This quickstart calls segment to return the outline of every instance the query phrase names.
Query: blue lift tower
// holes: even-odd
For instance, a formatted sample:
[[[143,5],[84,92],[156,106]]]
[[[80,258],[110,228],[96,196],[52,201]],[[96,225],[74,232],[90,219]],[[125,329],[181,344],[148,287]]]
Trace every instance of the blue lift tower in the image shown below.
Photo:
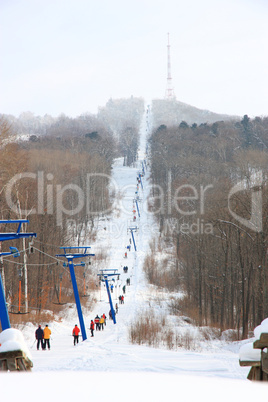
[[[109,283],[108,282],[110,277],[114,277],[115,276],[119,279],[120,274],[117,271],[119,270],[115,269],[104,269],[99,271],[101,271],[101,273],[97,275],[99,276],[101,281],[105,282],[107,292],[111,310],[112,317],[114,324],[116,324],[116,320],[115,313],[112,301],[111,294],[109,287]],[[114,280],[114,278],[111,279]]]
[[[73,259],[79,258],[83,258],[93,256],[96,254],[90,254],[87,250],[91,247],[87,246],[81,247],[69,246],[71,247],[61,247],[64,253],[56,255],[56,257],[64,257],[67,259],[70,273],[71,277],[76,304],[79,319],[83,341],[87,339],[86,331],[83,317],[79,294],[75,275],[74,266],[79,265],[83,266],[83,262],[80,264],[74,264]]]
[[[137,226],[132,226],[134,227],[130,227],[127,229],[131,232],[134,248],[136,252],[137,250],[135,240],[133,232],[137,232]]]
[[[4,241],[17,239],[22,238],[36,237],[36,233],[21,233],[21,227],[23,223],[29,223],[29,221],[20,219],[21,220],[0,220],[0,224],[18,224],[17,231],[15,232],[0,233],[0,242]],[[2,331],[11,327],[8,313],[4,290],[1,274],[0,275],[0,316]],[[19,257],[20,253],[16,247],[10,247],[10,252],[1,252],[0,257],[9,255],[13,255],[15,257]]]

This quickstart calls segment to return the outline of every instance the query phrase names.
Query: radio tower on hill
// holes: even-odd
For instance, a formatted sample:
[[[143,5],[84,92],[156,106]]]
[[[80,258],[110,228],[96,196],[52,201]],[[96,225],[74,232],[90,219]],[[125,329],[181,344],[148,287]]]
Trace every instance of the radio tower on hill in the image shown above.
[[[171,100],[176,98],[172,82],[171,71],[170,51],[169,34],[169,33],[168,32],[168,36],[167,55],[167,82],[166,93],[165,95],[166,99],[170,99]]]

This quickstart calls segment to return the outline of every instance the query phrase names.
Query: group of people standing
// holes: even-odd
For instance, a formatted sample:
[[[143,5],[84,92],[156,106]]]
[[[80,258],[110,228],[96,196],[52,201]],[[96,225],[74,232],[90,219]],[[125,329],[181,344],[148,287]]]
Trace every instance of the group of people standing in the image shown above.
[[[106,325],[106,315],[104,314],[100,317],[97,315],[93,321],[92,319],[90,325],[91,337],[95,336],[94,335],[94,331],[95,329],[98,330],[104,329],[104,325]],[[79,336],[80,330],[76,324],[73,330],[74,341],[74,345],[79,342]]]
[[[90,327],[91,333],[91,337],[95,336],[94,335],[94,331],[95,329],[101,331],[99,330],[104,330],[104,325],[106,325],[106,316],[103,312],[103,316],[102,314],[100,318],[98,315],[97,315],[94,320],[95,321],[91,320]]]
[[[50,349],[50,341],[51,331],[47,324],[43,330],[40,324],[35,332],[35,337],[37,341],[37,350],[39,350],[41,344],[41,349],[46,351],[46,347],[49,351]]]
[[[40,324],[35,332],[35,336],[37,341],[37,350],[39,350],[41,344],[42,351],[47,349],[50,350],[50,343],[51,331],[47,324],[43,330]],[[91,321],[90,325],[91,337],[94,337],[94,331],[96,328],[96,331],[104,330],[104,325],[106,325],[106,315],[102,314],[100,317],[96,315],[95,319]],[[74,340],[74,346],[79,343],[80,329],[76,324],[73,329],[72,333]],[[119,304],[124,304],[124,295],[119,295]],[[118,314],[118,305],[116,302],[115,309],[115,313]],[[124,294],[126,293],[126,286],[124,285],[122,289]],[[130,279],[128,278],[126,282],[127,285],[130,285]],[[112,319],[112,313],[110,310],[109,315],[110,319]],[[124,271],[127,272],[128,267],[124,267]],[[112,286],[111,289],[112,291]]]
[[[49,351],[50,349],[50,345],[51,329],[50,329],[47,324],[43,330],[40,324],[35,332],[35,337],[37,341],[37,350],[39,350],[41,345],[41,350],[46,350],[46,347]],[[104,329],[104,325],[106,325],[106,315],[104,314],[100,317],[97,315],[94,320],[95,321],[91,320],[90,327],[91,335],[93,338],[95,327],[97,331],[98,330]],[[72,334],[72,335],[74,339],[74,346],[79,343],[80,329],[77,325],[76,323],[73,329]]]

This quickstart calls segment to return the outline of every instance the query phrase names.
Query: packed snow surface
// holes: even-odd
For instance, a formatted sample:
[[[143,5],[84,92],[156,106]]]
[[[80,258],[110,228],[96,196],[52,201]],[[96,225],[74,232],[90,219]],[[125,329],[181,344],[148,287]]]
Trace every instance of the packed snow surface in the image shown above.
[[[268,388],[266,384],[254,384],[246,380],[249,368],[239,367],[239,343],[230,343],[218,340],[207,341],[199,351],[191,351],[183,349],[171,350],[130,344],[129,329],[131,323],[149,307],[157,314],[161,314],[161,305],[156,302],[157,298],[169,298],[164,292],[157,293],[155,289],[147,284],[142,267],[155,227],[152,215],[147,211],[146,202],[149,192],[148,171],[142,181],[137,193],[137,173],[142,167],[141,162],[145,157],[145,140],[148,122],[144,120],[141,130],[140,160],[135,167],[125,167],[121,158],[115,161],[113,169],[113,179],[120,196],[110,217],[99,222],[97,239],[91,249],[94,254],[103,248],[108,254],[106,269],[115,268],[120,272],[120,280],[115,282],[115,288],[112,294],[113,303],[116,304],[128,277],[131,285],[126,287],[125,303],[120,305],[115,324],[107,318],[107,324],[102,331],[95,331],[94,337],[90,336],[89,326],[92,318],[105,313],[108,318],[110,309],[104,284],[95,294],[97,301],[93,311],[83,310],[88,339],[82,342],[81,337],[78,345],[73,345],[72,330],[75,324],[79,325],[76,309],[74,305],[67,306],[64,316],[59,320],[47,323],[52,330],[51,351],[36,350],[35,333],[36,328],[30,322],[22,330],[25,340],[32,355],[33,369],[31,373],[3,373],[0,377],[1,395],[5,401],[33,401],[62,400],[66,402],[77,400],[102,401],[161,401],[174,400],[201,401],[252,401],[257,397],[267,400]],[[133,200],[136,195],[140,197],[140,218],[136,212],[136,222],[133,221]],[[135,253],[133,240],[130,251],[126,248],[130,243],[131,235],[127,229],[131,226],[139,229],[133,233],[137,249]],[[185,323],[180,325],[183,332],[189,324]],[[123,272],[123,266],[128,266],[128,273]]]

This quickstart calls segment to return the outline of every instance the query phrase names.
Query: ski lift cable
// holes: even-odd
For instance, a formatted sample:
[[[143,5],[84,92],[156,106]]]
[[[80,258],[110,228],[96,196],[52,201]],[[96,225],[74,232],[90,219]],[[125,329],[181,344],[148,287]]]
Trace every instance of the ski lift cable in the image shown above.
[[[8,257],[4,258],[6,257],[2,257],[3,262],[4,261],[13,262],[14,264],[14,261],[13,260],[9,260]],[[30,248],[29,246],[29,248],[22,250],[18,250],[19,253],[23,253],[29,250]],[[15,263],[24,265],[25,264],[21,263],[15,262]]]
[[[37,249],[37,248],[32,246],[33,248],[34,249],[42,254],[43,254],[55,260],[57,261],[55,262],[62,262],[61,260],[53,256],[52,256],[49,254],[41,250]]]
[[[53,263],[46,263],[42,264],[36,263],[35,264],[31,263],[27,263],[27,266],[45,266],[50,265],[48,266],[55,265],[60,262],[62,262],[63,261],[51,255],[40,250],[33,246],[30,246],[33,248],[37,251],[57,261]],[[25,263],[20,263],[15,261],[15,262],[12,260],[7,259],[9,258],[3,258],[3,261],[5,261],[17,264],[18,265],[25,265]],[[18,252],[22,253],[28,251],[30,248],[30,247],[28,248]]]
[[[35,243],[38,243],[49,246],[50,247],[52,247],[58,249],[58,246],[53,245],[48,243],[43,242],[35,239],[35,241],[34,239]]]
[[[27,266],[50,266],[55,265],[58,263],[62,263],[63,261],[56,257],[42,251],[33,246],[18,252],[22,253],[27,251],[31,248],[32,248],[41,253],[55,260],[55,262],[51,263],[46,263],[42,264],[36,263],[28,263],[27,261]],[[14,264],[21,265],[25,265],[25,263],[21,263],[16,261],[11,260],[7,258],[2,258],[3,260]],[[43,244],[45,244],[44,242]]]
[[[58,249],[58,246],[53,245],[40,241],[39,241],[35,239],[35,242],[37,242],[41,244],[56,248]],[[48,254],[45,255],[49,256],[54,259],[58,262],[62,262],[62,260],[60,260],[57,258],[55,258],[55,257]],[[32,246],[33,248],[42,253],[43,253],[42,251]],[[103,247],[99,246],[96,247],[99,248],[102,250],[103,250]],[[42,265],[42,264],[35,264],[38,265]],[[47,265],[48,264],[44,264],[43,265]],[[32,264],[27,264],[30,265]],[[50,265],[52,265],[51,263]]]
[[[44,266],[57,264],[58,262],[62,262],[62,261],[40,250],[33,246],[30,246],[39,252],[48,256],[57,261],[53,263],[46,263],[42,264],[34,263],[36,264],[31,263],[27,263],[27,266]],[[3,261],[5,261],[17,264],[18,265],[25,265],[25,263],[21,263],[11,260],[10,260],[7,258],[3,258]],[[18,252],[22,253],[28,251],[30,248],[30,247]]]
[[[33,264],[32,262],[32,264],[27,262],[27,266],[50,266],[55,265],[58,263],[56,262],[51,263],[37,264],[39,263]],[[5,259],[3,259],[4,261],[19,265],[25,265],[25,263],[21,263],[7,259],[6,257]]]
[[[63,261],[55,257],[50,255],[51,254],[46,253],[41,250],[37,249],[36,247],[32,246],[35,250],[57,261],[53,263],[37,264],[35,264],[27,263],[27,266],[50,266],[55,265],[60,262],[61,264]],[[7,258],[3,258],[3,260],[8,262],[17,264],[18,265],[26,265],[23,263],[15,262]],[[78,276],[77,279],[80,283],[83,283],[83,279]],[[64,271],[69,273],[69,270],[65,267],[63,266],[62,268]],[[21,252],[25,252],[31,248],[28,248],[24,250]]]

